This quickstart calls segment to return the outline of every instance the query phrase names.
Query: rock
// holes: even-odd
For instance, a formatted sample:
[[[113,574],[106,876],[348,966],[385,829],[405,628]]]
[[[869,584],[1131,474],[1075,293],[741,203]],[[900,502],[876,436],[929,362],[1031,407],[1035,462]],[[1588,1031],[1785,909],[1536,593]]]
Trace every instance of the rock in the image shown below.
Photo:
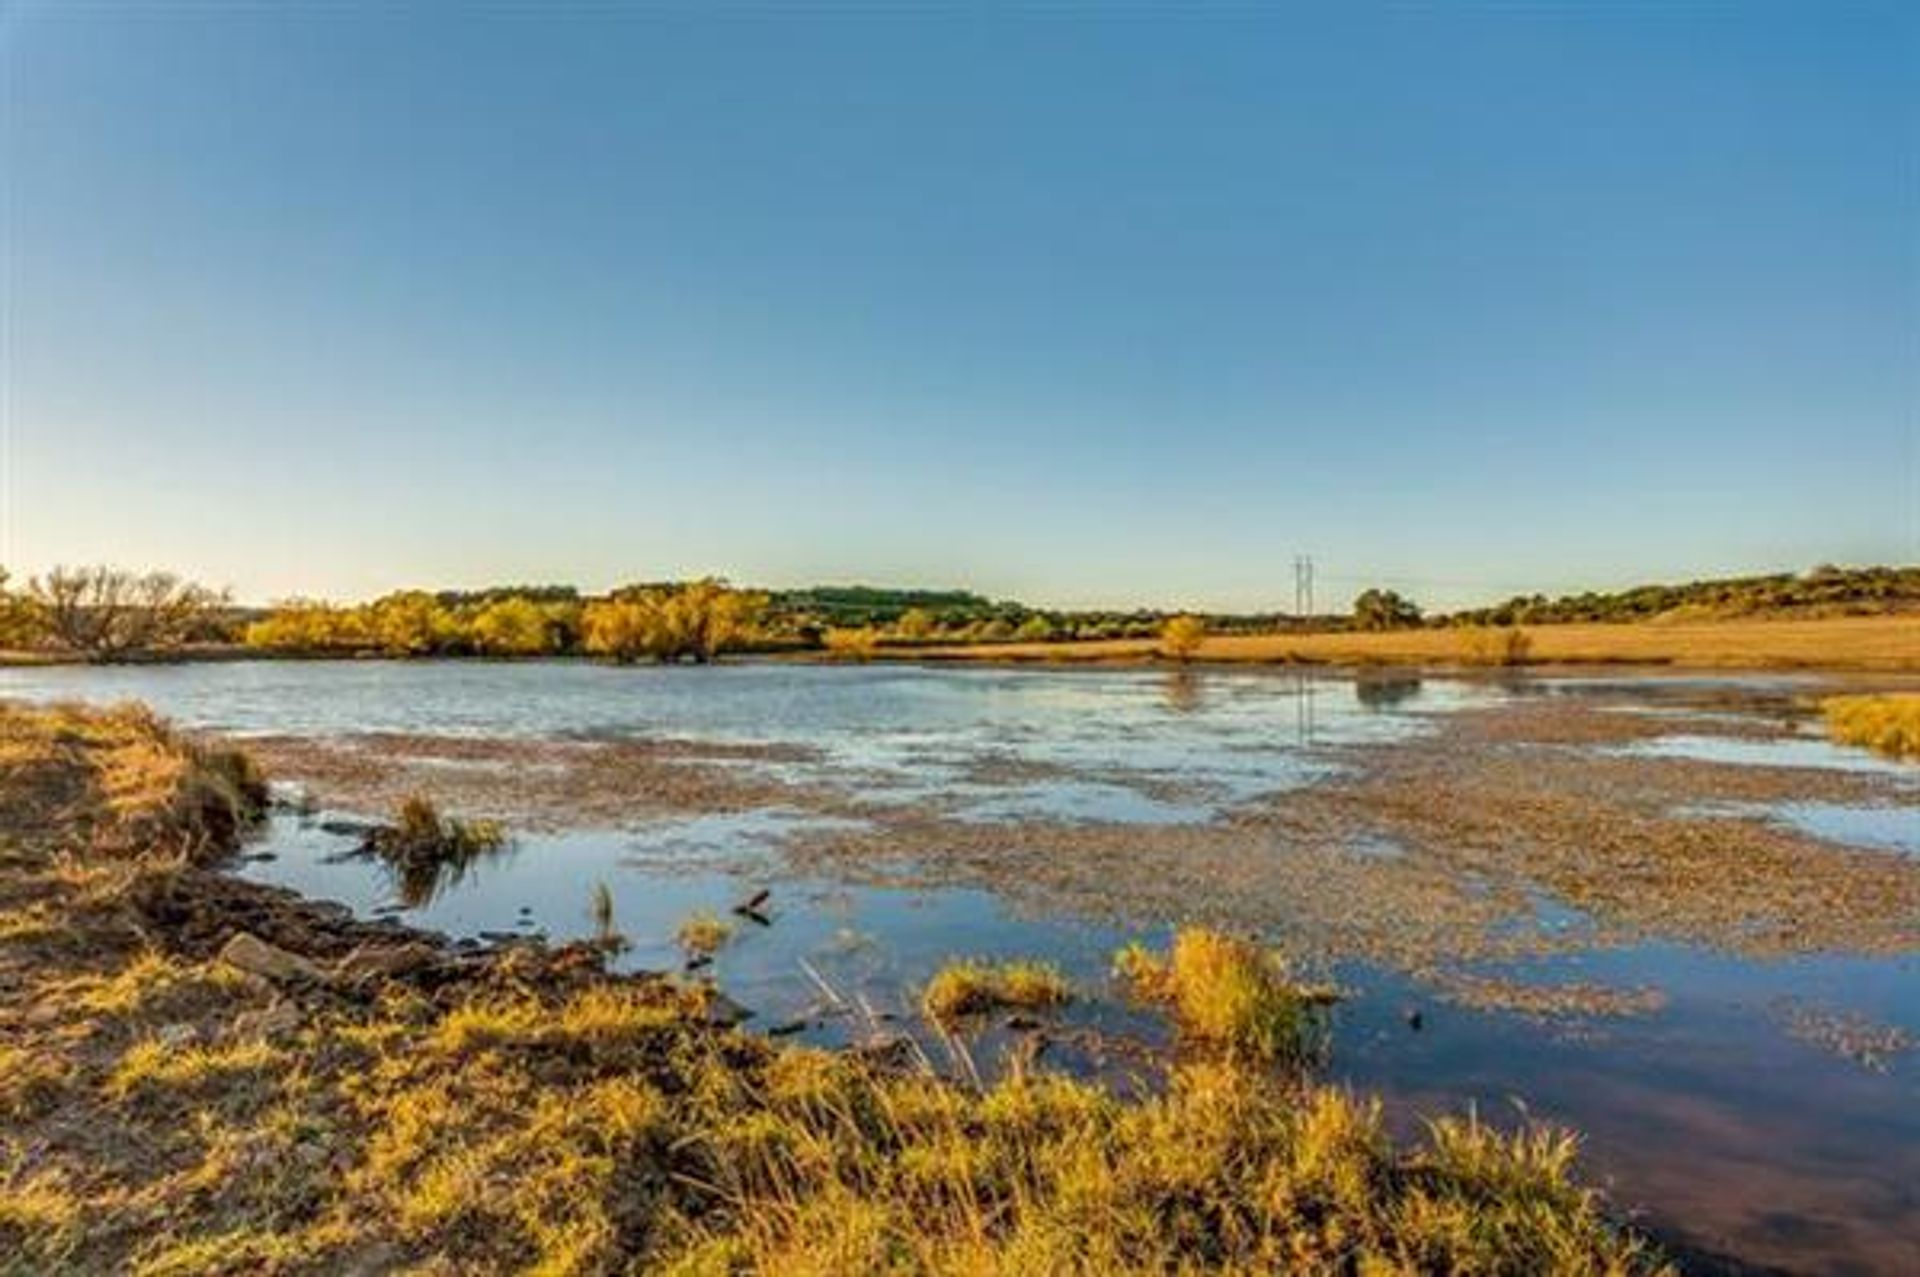
[[[395,945],[361,944],[336,964],[333,973],[335,980],[352,983],[373,979],[390,978],[418,970],[435,962],[439,956],[432,946],[419,941]]]
[[[1424,1014],[1419,1008],[1407,1010],[1405,1017],[1408,1027],[1415,1032],[1421,1031],[1424,1026]]]
[[[282,1036],[295,1030],[302,1024],[302,1016],[297,1007],[288,1002],[277,1002],[267,1008],[244,1013],[235,1019],[232,1028],[233,1035],[240,1038],[270,1038]]]
[[[237,932],[228,941],[219,954],[221,962],[244,973],[278,983],[297,980],[319,982],[325,979],[320,969],[308,959],[268,943],[247,932]]]

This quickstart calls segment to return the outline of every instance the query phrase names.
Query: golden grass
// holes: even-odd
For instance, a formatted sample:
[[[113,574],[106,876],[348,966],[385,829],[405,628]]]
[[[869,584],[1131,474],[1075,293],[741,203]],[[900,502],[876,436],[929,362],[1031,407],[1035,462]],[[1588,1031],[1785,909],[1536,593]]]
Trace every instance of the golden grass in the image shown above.
[[[1281,957],[1252,943],[1205,928],[1187,927],[1178,930],[1170,953],[1164,957],[1135,944],[1115,955],[1115,970],[1138,998],[1168,1006],[1183,1035],[1194,1041],[1263,1060],[1310,1061],[1323,1045],[1326,1026],[1323,1008],[1333,999],[1329,992],[1294,981]]]
[[[682,949],[692,956],[711,956],[728,943],[735,933],[735,926],[708,911],[699,911],[680,922],[676,932],[676,939]]]
[[[1048,964],[1028,961],[990,962],[979,960],[965,960],[947,963],[930,979],[922,995],[922,1009],[927,1018],[939,1024],[951,1024],[964,1017],[1002,1009],[1039,1010],[1060,1006],[1072,1000],[1071,986],[1058,969]]]
[[[1920,758],[1920,693],[1891,694],[1835,697],[1825,700],[1821,707],[1830,735],[1838,742],[1869,748],[1898,758]]]
[[[1639,663],[1709,668],[1920,670],[1920,617],[1910,614],[1809,620],[1739,620],[1679,623],[1537,625],[1526,628],[1528,664]],[[1201,661],[1269,663],[1446,665],[1464,663],[1460,629],[1439,628],[1373,633],[1323,633],[1208,636],[1194,656]],[[1154,639],[1037,643],[1012,643],[903,649],[896,654],[914,659],[1141,662],[1153,659],[1159,647]]]

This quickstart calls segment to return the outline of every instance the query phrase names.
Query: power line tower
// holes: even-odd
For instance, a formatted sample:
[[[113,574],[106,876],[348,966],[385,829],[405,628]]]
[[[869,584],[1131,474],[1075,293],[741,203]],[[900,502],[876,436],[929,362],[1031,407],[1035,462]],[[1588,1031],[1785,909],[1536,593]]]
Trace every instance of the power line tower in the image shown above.
[[[1310,619],[1314,612],[1313,583],[1314,571],[1312,557],[1308,555],[1296,555],[1294,560],[1295,590],[1294,612],[1297,618]]]

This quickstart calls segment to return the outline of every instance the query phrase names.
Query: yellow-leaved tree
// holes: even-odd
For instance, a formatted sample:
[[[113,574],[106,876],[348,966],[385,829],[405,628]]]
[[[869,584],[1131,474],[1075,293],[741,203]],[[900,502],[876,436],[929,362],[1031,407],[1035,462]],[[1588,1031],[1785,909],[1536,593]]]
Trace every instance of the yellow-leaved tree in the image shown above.
[[[1206,636],[1207,629],[1205,621],[1201,617],[1189,614],[1181,614],[1168,619],[1163,626],[1160,637],[1160,651],[1162,655],[1183,662],[1190,661],[1200,648]]]

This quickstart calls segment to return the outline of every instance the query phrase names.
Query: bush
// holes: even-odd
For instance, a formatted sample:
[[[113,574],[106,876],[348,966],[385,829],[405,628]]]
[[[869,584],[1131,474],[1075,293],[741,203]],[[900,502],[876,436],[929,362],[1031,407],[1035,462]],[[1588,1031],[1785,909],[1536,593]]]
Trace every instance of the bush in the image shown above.
[[[875,656],[880,636],[870,627],[828,629],[822,639],[826,651],[836,659],[855,661],[866,661]]]
[[[1191,660],[1201,647],[1206,637],[1207,629],[1205,621],[1200,617],[1182,613],[1166,621],[1160,632],[1160,651],[1163,656],[1183,662]]]
[[[1831,737],[1842,743],[1866,747],[1895,757],[1920,758],[1920,693],[1896,693],[1891,694],[1833,697],[1822,702],[1822,709]]]

